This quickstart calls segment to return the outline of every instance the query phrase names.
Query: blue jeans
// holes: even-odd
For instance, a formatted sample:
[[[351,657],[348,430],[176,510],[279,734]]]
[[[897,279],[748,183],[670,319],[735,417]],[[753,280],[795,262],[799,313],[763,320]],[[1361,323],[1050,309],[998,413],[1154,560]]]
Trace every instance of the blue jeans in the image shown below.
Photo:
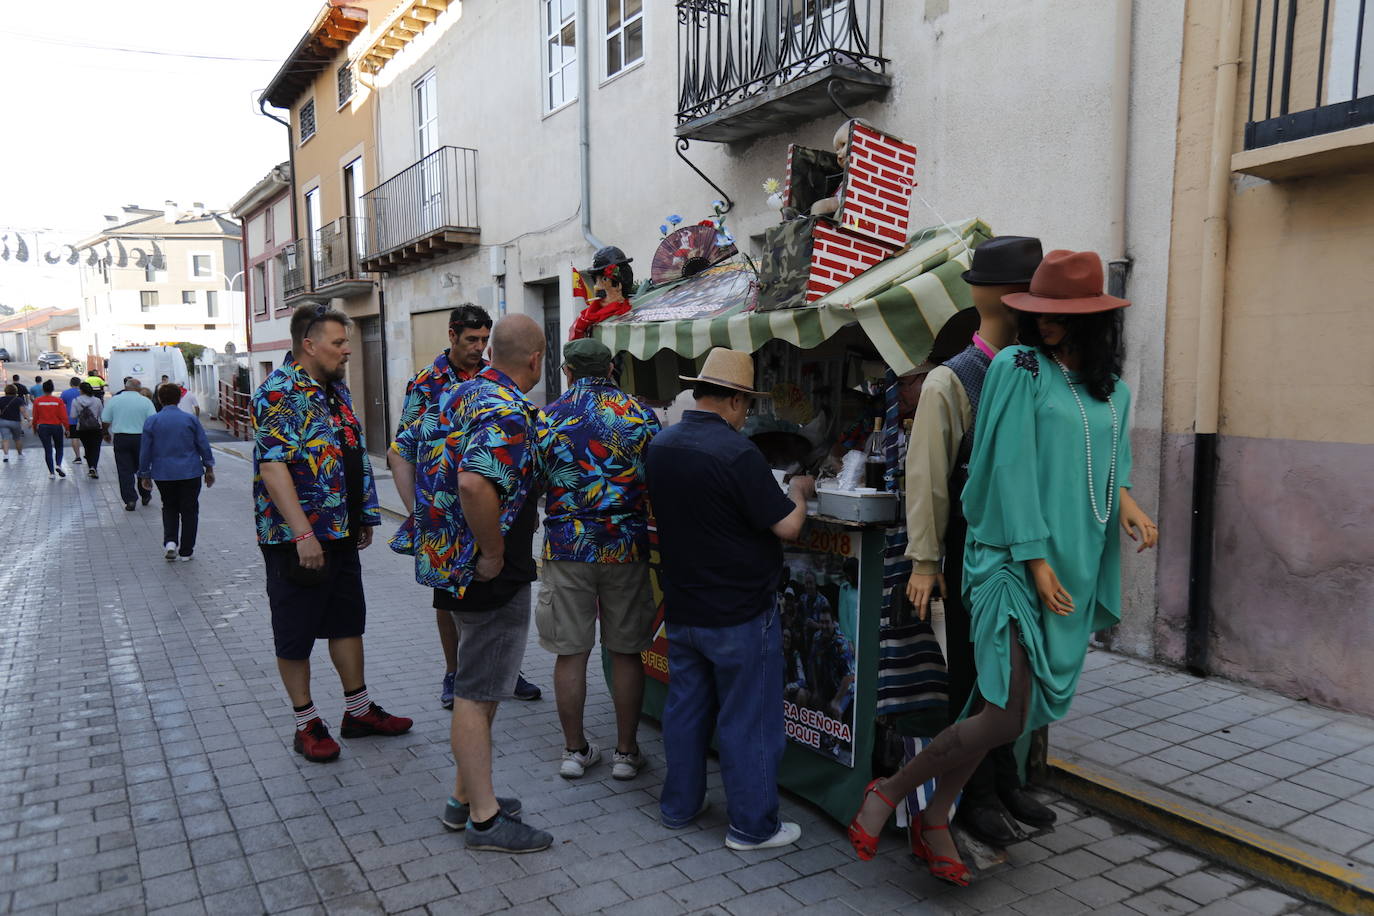
[[[770,838],[779,830],[777,772],[785,744],[782,689],[783,673],[779,611],[776,605],[745,623],[727,627],[702,627],[668,623],[669,686],[663,717],[663,737],[667,769],[660,800],[662,822],[673,828],[687,825],[701,808],[706,788],[706,756],[713,729],[718,730],[718,748],[732,839],[753,844]]]

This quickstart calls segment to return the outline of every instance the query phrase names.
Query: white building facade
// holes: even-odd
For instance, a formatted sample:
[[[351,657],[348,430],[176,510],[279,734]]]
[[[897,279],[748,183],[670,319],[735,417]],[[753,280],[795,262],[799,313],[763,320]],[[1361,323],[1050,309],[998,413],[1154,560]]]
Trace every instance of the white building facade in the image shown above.
[[[614,243],[633,258],[637,277],[646,277],[665,217],[708,218],[714,198],[733,201],[726,221],[743,251],[758,256],[764,230],[780,218],[762,188],[765,178],[784,178],[789,143],[829,149],[835,129],[851,114],[918,147],[913,228],[978,216],[1000,234],[1039,235],[1047,248],[1090,249],[1113,263],[1111,288],[1129,298],[1127,382],[1134,392],[1135,495],[1152,512],[1159,489],[1163,333],[1184,0],[1032,0],[1015,4],[986,0],[550,0],[511,3],[408,0],[354,53],[361,77],[377,87],[379,186],[369,193],[369,267],[383,274],[390,379],[405,379],[445,346],[444,314],[460,302],[473,301],[498,314],[522,312],[544,323],[551,343],[563,342],[576,313],[570,271],[588,266],[596,246]],[[1152,654],[1156,571],[1152,554],[1126,564],[1126,618],[1114,638],[1119,648],[1138,654]],[[685,155],[713,184],[676,156],[683,138]],[[398,382],[390,390],[394,415],[403,389]],[[551,386],[531,393],[537,401],[557,393]]]
[[[229,215],[197,206],[185,211],[169,202],[166,209],[123,208],[123,217],[107,216],[108,228],[76,245],[80,258],[82,347],[78,357],[108,357],[111,347],[186,342],[221,351],[247,348],[243,304],[241,232]]]

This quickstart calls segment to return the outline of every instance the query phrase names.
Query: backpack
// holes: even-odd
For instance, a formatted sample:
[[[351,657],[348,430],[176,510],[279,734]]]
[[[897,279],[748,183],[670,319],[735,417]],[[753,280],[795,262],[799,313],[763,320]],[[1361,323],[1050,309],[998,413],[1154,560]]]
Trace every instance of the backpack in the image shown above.
[[[77,429],[85,431],[98,430],[101,426],[98,417],[89,404],[83,404],[79,406],[77,421]]]

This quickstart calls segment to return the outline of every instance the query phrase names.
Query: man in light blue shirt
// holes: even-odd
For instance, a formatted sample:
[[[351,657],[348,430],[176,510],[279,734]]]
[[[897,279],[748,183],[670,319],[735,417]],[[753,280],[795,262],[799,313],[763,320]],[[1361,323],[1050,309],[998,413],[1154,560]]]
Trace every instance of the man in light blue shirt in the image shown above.
[[[192,559],[197,536],[199,499],[203,477],[205,487],[214,486],[214,458],[204,428],[194,416],[175,409],[151,413],[144,425],[138,467],[141,486],[145,493],[150,492],[155,482],[161,496],[162,509],[164,558],[168,560],[188,561]],[[174,384],[160,386],[157,395],[165,407],[174,407],[181,398],[179,387]]]
[[[112,437],[121,496],[126,511],[134,511],[139,495],[136,485],[136,479],[144,422],[156,413],[151,401],[141,394],[141,382],[134,377],[125,381],[125,388],[114,396],[105,406],[101,418],[107,435]],[[151,499],[151,492],[143,491],[142,504],[147,505]]]

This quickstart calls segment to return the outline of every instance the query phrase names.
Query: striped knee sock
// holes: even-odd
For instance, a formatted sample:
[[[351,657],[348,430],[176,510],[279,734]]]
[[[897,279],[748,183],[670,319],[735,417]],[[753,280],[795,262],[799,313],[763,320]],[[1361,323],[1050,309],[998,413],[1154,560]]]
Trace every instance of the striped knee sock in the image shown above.
[[[364,685],[354,692],[344,694],[345,704],[347,714],[357,717],[364,715],[368,712],[371,704],[366,686]]]
[[[319,717],[319,715],[313,702],[309,702],[303,706],[293,707],[296,725],[296,729],[299,730],[312,720]]]

